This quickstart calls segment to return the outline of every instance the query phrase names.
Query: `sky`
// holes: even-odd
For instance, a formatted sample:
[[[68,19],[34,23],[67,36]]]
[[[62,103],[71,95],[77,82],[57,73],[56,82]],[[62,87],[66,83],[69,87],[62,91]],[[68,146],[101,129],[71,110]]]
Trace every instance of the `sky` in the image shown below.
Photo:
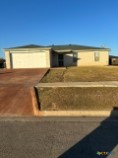
[[[60,44],[75,44],[102,47],[106,47],[111,49],[110,54],[114,55],[118,55],[118,0],[0,0],[0,57],[4,57],[3,52],[3,48],[6,48],[31,44],[45,45]]]

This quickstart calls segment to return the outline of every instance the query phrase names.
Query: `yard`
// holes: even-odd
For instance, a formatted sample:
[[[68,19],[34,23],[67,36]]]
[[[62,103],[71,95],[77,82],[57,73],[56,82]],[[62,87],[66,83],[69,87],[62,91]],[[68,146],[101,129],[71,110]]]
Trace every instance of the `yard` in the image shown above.
[[[40,101],[41,109],[44,110],[112,110],[114,106],[115,107],[118,107],[118,89],[117,87],[113,88],[107,87],[96,87],[92,88],[92,87],[88,88],[66,87],[56,87],[54,88],[38,88],[38,92]],[[44,83],[63,82],[82,82],[109,81],[118,81],[118,66],[102,66],[100,67],[71,67],[59,69],[51,69],[47,74],[47,75],[40,81]]]
[[[51,69],[47,75],[40,81],[46,83],[59,82],[76,82],[81,81],[79,82],[84,81],[88,82],[103,81],[118,81],[118,66],[103,66],[99,67],[69,67],[65,69]]]

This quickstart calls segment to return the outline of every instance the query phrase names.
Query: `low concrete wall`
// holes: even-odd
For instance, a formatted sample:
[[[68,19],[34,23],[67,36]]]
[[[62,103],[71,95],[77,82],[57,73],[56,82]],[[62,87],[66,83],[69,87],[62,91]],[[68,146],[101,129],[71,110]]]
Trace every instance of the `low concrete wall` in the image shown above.
[[[96,110],[105,111],[112,110],[113,107],[118,107],[118,87],[95,87],[54,87],[38,87],[37,90],[38,95],[40,104],[40,109],[44,111],[72,111],[76,110],[81,111],[81,110],[85,111],[89,110],[98,111]]]

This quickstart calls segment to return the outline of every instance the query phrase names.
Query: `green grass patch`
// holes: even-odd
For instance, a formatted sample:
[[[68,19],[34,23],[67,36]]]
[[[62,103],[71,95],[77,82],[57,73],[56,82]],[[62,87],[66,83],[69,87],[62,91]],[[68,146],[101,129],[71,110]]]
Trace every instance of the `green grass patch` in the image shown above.
[[[118,88],[112,88],[108,87],[106,88],[100,87],[94,88],[96,87],[86,88],[81,88],[77,87],[72,88],[68,87],[60,87],[56,88],[38,88],[39,99],[40,101],[42,111],[43,110],[112,110],[114,106],[115,107],[118,107]]]

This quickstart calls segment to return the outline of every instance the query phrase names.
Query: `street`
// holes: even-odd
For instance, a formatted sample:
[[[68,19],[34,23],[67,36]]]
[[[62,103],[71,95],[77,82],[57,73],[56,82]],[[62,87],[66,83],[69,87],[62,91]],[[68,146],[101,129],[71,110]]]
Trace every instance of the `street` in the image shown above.
[[[84,117],[86,118],[72,117],[15,117],[1,117],[0,122],[0,158],[58,158],[56,157],[63,158],[98,158],[105,157],[114,158],[118,158],[118,118],[100,118],[96,117],[92,118]]]

